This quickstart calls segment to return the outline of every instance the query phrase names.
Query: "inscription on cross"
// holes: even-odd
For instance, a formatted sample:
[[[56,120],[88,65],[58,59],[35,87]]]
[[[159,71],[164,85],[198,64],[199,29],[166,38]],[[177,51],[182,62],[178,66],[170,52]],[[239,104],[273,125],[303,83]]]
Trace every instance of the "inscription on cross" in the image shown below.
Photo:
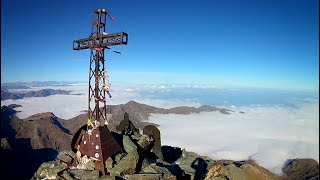
[[[90,36],[86,38],[75,40],[73,42],[73,50],[81,50],[90,49],[89,87],[88,98],[88,122],[85,128],[79,129],[79,137],[74,137],[75,143],[71,145],[73,150],[77,151],[77,157],[73,163],[76,167],[80,165],[84,157],[95,161],[96,169],[100,170],[104,176],[107,172],[105,165],[105,160],[112,155],[123,151],[112,135],[107,126],[107,114],[106,93],[111,97],[109,90],[111,84],[108,81],[107,69],[105,65],[105,50],[111,48],[108,46],[121,45],[126,45],[128,40],[128,34],[124,32],[121,32],[109,34],[106,31],[106,24],[108,16],[112,20],[116,20],[110,16],[106,9],[97,9],[93,14],[92,28]]]

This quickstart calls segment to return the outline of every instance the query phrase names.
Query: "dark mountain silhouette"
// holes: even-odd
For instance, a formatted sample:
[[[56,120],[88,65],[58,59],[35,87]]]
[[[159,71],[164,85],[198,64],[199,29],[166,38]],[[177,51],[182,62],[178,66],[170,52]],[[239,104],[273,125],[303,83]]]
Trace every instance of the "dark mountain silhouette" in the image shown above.
[[[14,99],[12,100],[20,99],[28,97],[44,97],[52,95],[60,94],[64,94],[66,95],[70,94],[71,91],[60,90],[48,89],[41,89],[43,90],[35,91],[30,91],[26,93],[12,93],[7,91],[1,90],[1,100]]]
[[[18,121],[24,121],[19,119],[14,115],[16,111],[9,107],[3,106],[1,108],[1,149],[0,148],[1,156],[1,166],[0,171],[1,175],[1,179],[30,179],[39,166],[44,162],[54,160],[58,154],[56,150],[51,148],[47,148],[35,149],[32,147],[31,142],[34,141],[33,137],[30,138],[26,137],[21,138],[17,138],[17,134],[18,134],[13,125]],[[3,143],[2,142],[6,142],[7,147],[2,147]],[[29,129],[23,129],[23,131],[29,131]]]
[[[23,98],[24,97],[19,94],[16,94],[9,92],[1,90],[1,100],[13,99],[14,100]]]

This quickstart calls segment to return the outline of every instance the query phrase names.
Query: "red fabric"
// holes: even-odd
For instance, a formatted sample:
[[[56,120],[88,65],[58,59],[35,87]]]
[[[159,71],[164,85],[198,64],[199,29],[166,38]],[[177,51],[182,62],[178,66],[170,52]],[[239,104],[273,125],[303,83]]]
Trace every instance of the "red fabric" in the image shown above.
[[[112,21],[116,21],[116,18],[109,16]]]

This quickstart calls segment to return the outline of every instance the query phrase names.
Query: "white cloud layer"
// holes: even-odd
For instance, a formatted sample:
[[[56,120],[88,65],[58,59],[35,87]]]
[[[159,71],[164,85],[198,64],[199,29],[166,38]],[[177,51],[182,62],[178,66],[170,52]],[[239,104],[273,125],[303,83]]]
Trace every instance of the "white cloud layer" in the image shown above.
[[[72,91],[72,94],[82,94],[80,95],[54,95],[46,97],[36,97],[13,100],[12,99],[1,101],[1,106],[3,105],[18,104],[23,106],[15,109],[18,111],[22,111],[17,113],[18,118],[25,118],[32,115],[36,113],[47,112],[52,112],[58,117],[65,119],[69,119],[83,113],[82,111],[88,109],[88,99],[87,95],[88,85],[87,83],[82,83],[80,84],[73,84],[69,86],[55,86],[37,87],[33,87],[30,89],[21,89],[9,90],[12,92],[20,92],[35,91],[43,89],[59,89],[68,90]],[[112,93],[112,98],[107,100],[107,104],[113,105],[126,103],[131,100],[157,107],[170,108],[180,106],[191,106],[196,107],[200,106],[200,103],[191,99],[185,98],[187,99],[166,99],[154,97],[153,95],[146,95],[145,92],[153,93],[155,91],[162,90],[166,88],[163,86],[159,87],[139,86],[132,86],[117,84],[112,84],[111,95]]]
[[[162,84],[154,85],[128,85],[113,83],[111,90],[112,98],[107,100],[108,104],[123,104],[131,100],[158,107],[170,108],[180,106],[189,106],[198,107],[204,104],[224,106],[237,112],[242,111],[246,113],[234,113],[227,115],[215,112],[185,115],[176,115],[172,114],[164,115],[152,114],[150,120],[160,125],[162,143],[167,145],[183,147],[190,151],[209,156],[215,159],[228,159],[237,160],[254,159],[259,164],[277,174],[281,174],[281,168],[287,159],[294,158],[312,158],[319,161],[319,107],[318,103],[319,99],[317,93],[300,93],[281,91],[250,89],[222,89],[204,86],[198,87]],[[9,90],[16,92],[22,92],[39,90],[44,88],[70,90],[74,94],[83,94],[81,95],[58,95],[36,98],[27,98],[16,100],[7,100],[1,101],[1,105],[18,104],[23,105],[15,110],[22,111],[17,114],[19,118],[25,118],[36,113],[45,112],[52,112],[57,116],[64,119],[69,119],[81,114],[83,110],[87,110],[87,82],[65,86],[34,87],[24,90]]]
[[[151,121],[160,125],[162,144],[186,148],[187,150],[196,152],[203,155],[207,155],[215,159],[223,159],[240,160],[253,159],[259,164],[277,174],[281,174],[284,163],[291,158],[313,158],[319,162],[319,110],[318,99],[312,99],[296,104],[298,108],[293,108],[282,106],[276,106],[238,107],[233,110],[246,112],[244,114],[238,113],[233,113],[229,115],[225,115],[217,112],[213,112],[185,115],[170,114],[166,115],[154,114],[150,117]]]

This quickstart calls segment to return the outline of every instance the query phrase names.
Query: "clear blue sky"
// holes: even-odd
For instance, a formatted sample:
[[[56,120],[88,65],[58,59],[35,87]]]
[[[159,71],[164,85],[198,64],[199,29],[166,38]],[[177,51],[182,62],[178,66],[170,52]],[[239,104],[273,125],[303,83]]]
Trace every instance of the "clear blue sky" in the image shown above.
[[[86,81],[88,77],[89,51],[72,51],[72,40],[89,36],[91,30],[92,12],[98,8],[106,8],[112,16],[116,18],[115,22],[108,21],[108,32],[126,31],[129,35],[129,42],[127,46],[113,46],[113,50],[121,51],[122,55],[108,52],[107,61],[112,81],[144,83],[174,83],[211,84],[219,86],[245,86],[288,89],[300,89],[319,90],[319,69],[319,34],[319,7],[318,0],[177,0],[173,1],[167,0],[156,1],[140,0],[66,0],[1,0],[1,82],[27,81],[64,80]]]

